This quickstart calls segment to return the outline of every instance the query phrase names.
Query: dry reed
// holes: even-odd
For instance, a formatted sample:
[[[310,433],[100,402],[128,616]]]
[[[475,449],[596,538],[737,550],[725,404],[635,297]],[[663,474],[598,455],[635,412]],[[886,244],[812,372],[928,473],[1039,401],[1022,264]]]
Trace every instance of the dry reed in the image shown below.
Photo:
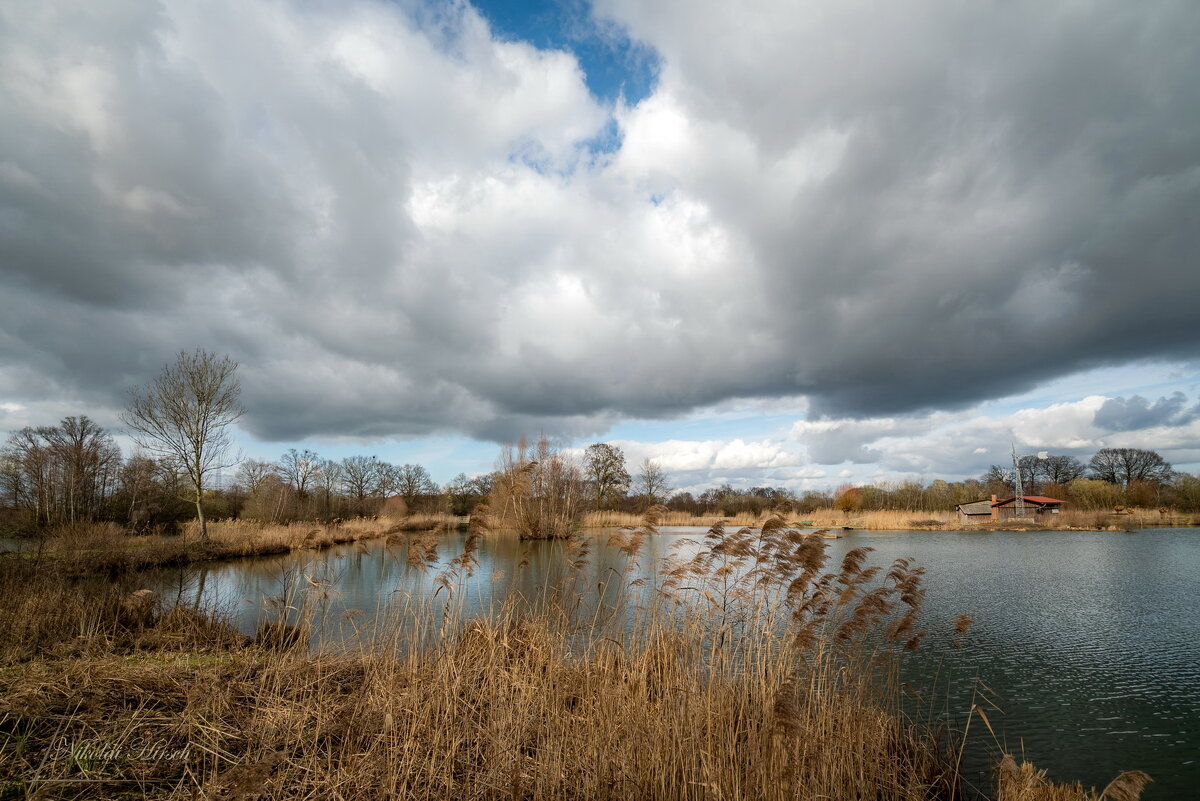
[[[836,509],[826,508],[807,513],[788,512],[784,518],[793,527],[816,528],[840,528],[844,526],[869,530],[910,530],[914,529],[949,530],[957,528],[956,515],[952,512],[905,511],[890,510],[856,512],[849,515]],[[669,510],[663,514],[662,526],[711,526],[719,521],[728,526],[758,526],[777,513],[769,510],[757,515],[746,512],[731,516],[724,516],[715,513],[698,515]],[[613,511],[593,511],[584,516],[584,526],[601,528],[638,526],[642,516],[630,513]]]
[[[195,523],[188,523],[181,534],[174,536],[152,535],[128,535],[115,524],[77,524],[61,527],[51,532],[38,549],[29,552],[30,558],[51,560],[67,573],[93,573],[114,575],[159,566],[174,566],[204,561],[288,553],[297,550],[316,550],[342,544],[380,537],[401,528],[402,524],[389,518],[361,518],[327,524],[311,523],[272,524],[238,520],[210,521],[208,525],[208,539],[202,539]]]
[[[578,530],[585,511],[585,493],[582,473],[578,465],[543,436],[531,449],[523,438],[515,448],[511,445],[502,451],[494,484],[487,503],[501,526],[517,532],[522,539],[566,539]]]
[[[1142,771],[1127,771],[1120,774],[1101,791],[1085,790],[1080,784],[1056,783],[1046,778],[1046,772],[1035,768],[1032,764],[1022,761],[1019,766],[1011,755],[1005,754],[997,769],[997,801],[1138,801],[1144,787],[1153,780]]]
[[[733,526],[752,526],[771,516],[769,512],[761,516],[744,513],[733,516],[724,516],[717,514],[694,515],[689,512],[667,510],[661,514],[661,526],[697,526],[708,527],[718,522]],[[636,528],[642,524],[643,514],[606,510],[594,510],[586,514],[583,519],[583,526],[590,528]]]
[[[886,569],[868,564],[870,548],[853,549],[832,569],[823,538],[790,529],[777,517],[752,530],[714,525],[702,539],[664,562],[650,586],[631,577],[666,510],[653,509],[640,527],[615,533],[610,542],[628,557],[621,588],[631,618],[580,618],[560,603],[512,605],[486,618],[468,619],[456,604],[486,530],[486,515],[477,515],[462,554],[442,564],[426,535],[407,535],[409,564],[435,575],[448,600],[440,614],[402,604],[369,635],[348,647],[307,649],[286,630],[273,629],[256,644],[193,611],[155,609],[150,616],[122,617],[122,587],[96,597],[44,571],[37,581],[58,586],[59,618],[68,622],[57,647],[29,654],[33,630],[2,629],[14,660],[0,675],[0,789],[43,799],[81,797],[423,799],[926,799],[958,797],[953,761],[929,731],[907,721],[898,710],[893,647],[920,642],[921,570],[903,558]],[[565,553],[577,568],[587,559],[585,539],[574,538]],[[0,602],[21,596],[7,585]]]

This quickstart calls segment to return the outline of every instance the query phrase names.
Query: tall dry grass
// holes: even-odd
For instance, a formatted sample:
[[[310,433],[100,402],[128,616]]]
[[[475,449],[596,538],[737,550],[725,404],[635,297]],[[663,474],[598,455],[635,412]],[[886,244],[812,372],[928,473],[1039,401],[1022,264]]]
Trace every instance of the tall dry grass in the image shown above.
[[[709,527],[720,521],[730,526],[753,526],[770,517],[770,513],[759,515],[743,513],[730,517],[717,514],[694,515],[689,512],[667,510],[661,514],[661,526],[696,526]],[[590,528],[635,528],[641,525],[645,515],[611,510],[593,510],[584,515],[582,526]]]
[[[853,512],[848,514],[832,508],[823,508],[807,514],[788,511],[784,518],[791,526],[811,528],[840,528],[844,526],[869,530],[952,529],[957,527],[955,512],[939,512],[894,510]],[[720,521],[729,526],[757,526],[778,513],[766,511],[759,515],[744,513],[729,517],[716,514],[693,515],[689,513],[668,510],[662,516],[664,526],[710,526]],[[613,511],[593,511],[584,516],[584,527],[635,527],[640,524],[641,516],[630,513]]]
[[[1188,527],[1200,525],[1200,516],[1172,511],[1164,513],[1156,509],[1131,509],[1118,514],[1108,510],[1084,510],[1067,507],[1058,514],[1039,517],[1032,524],[1021,521],[995,521],[961,524],[954,511],[900,510],[877,510],[846,513],[833,508],[822,508],[809,513],[788,513],[785,518],[793,526],[811,528],[838,528],[847,527],[865,530],[955,530],[981,528],[1040,528],[1050,530],[1118,530],[1161,527]],[[663,518],[663,526],[710,526],[721,520],[732,526],[757,526],[775,513],[765,512],[757,516],[747,513],[727,518],[717,514],[693,515],[687,512],[668,511]],[[641,516],[624,512],[601,510],[587,513],[583,519],[583,527],[602,528],[630,527],[639,525]]]
[[[1142,771],[1133,770],[1121,773],[1102,790],[1084,789],[1079,783],[1056,783],[1046,778],[1046,772],[1023,760],[1019,765],[1011,755],[1006,754],[997,768],[997,792],[996,801],[1138,801],[1143,788],[1153,780]]]
[[[1117,512],[1110,510],[1097,510],[1065,509],[1052,521],[1056,524],[1091,530],[1126,530],[1147,528],[1192,527],[1200,525],[1200,515],[1182,513],[1172,510],[1164,511],[1134,507]]]
[[[488,501],[488,514],[493,515],[504,528],[517,532],[522,539],[566,539],[578,530],[585,512],[586,494],[582,471],[578,465],[543,436],[530,448],[523,438],[516,447],[508,446],[502,451],[495,480]]]
[[[389,532],[400,531],[421,531],[452,530],[465,528],[467,524],[467,516],[458,516],[446,513],[416,513],[407,515],[402,518],[395,518],[396,522],[389,528]]]
[[[277,524],[232,520],[208,522],[208,539],[201,537],[197,523],[188,523],[180,535],[130,535],[113,523],[84,523],[62,526],[51,531],[36,549],[27,552],[27,558],[50,560],[67,573],[93,573],[114,575],[159,566],[173,566],[202,561],[280,554],[296,550],[315,549],[380,537],[402,528],[402,524],[390,518],[361,518],[327,524],[305,523]]]
[[[920,510],[884,510],[858,511],[847,513],[831,508],[819,509],[808,515],[798,515],[801,520],[811,521],[816,527],[833,527],[850,526],[857,529],[874,530],[905,530],[919,529],[936,530],[958,528],[956,513]]]
[[[116,611],[80,597],[77,610],[97,624],[62,647],[0,670],[0,788],[40,798],[114,797],[412,799],[929,799],[958,797],[954,761],[934,735],[900,713],[894,660],[921,641],[922,571],[907,559],[871,567],[868,548],[855,549],[831,566],[823,538],[788,529],[778,517],[753,530],[714,526],[699,540],[663,562],[649,585],[632,577],[661,518],[653,509],[642,528],[613,533],[610,544],[627,556],[625,571],[612,579],[625,600],[605,617],[568,602],[513,604],[485,618],[468,618],[459,605],[487,528],[477,517],[462,552],[446,563],[431,551],[429,535],[409,535],[409,564],[434,574],[447,602],[439,609],[403,605],[360,640],[341,648],[286,648],[283,640],[252,642],[189,610],[156,608],[132,618],[115,590]],[[566,550],[577,566],[588,558],[582,540]],[[5,587],[0,601],[19,594]]]

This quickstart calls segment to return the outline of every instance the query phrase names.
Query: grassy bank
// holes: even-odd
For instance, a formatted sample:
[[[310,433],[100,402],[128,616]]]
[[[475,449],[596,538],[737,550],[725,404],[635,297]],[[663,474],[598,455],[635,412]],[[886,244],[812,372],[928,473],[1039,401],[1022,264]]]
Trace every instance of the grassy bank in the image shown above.
[[[757,525],[770,516],[769,514],[760,515],[744,514],[724,517],[718,514],[694,515],[690,513],[667,510],[661,514],[660,521],[662,526],[701,526],[707,528],[721,521],[730,526],[742,526]],[[583,518],[583,527],[606,528],[636,528],[642,524],[643,518],[641,514],[606,510],[597,510],[586,513]]]
[[[83,523],[59,527],[37,542],[31,542],[21,555],[22,560],[45,561],[53,563],[59,571],[68,574],[92,573],[114,575],[155,567],[181,565],[196,562],[287,553],[298,550],[314,550],[383,536],[403,529],[411,523],[388,518],[370,519],[365,518],[337,522],[332,524],[296,523],[285,525],[232,520],[209,522],[209,539],[201,539],[195,524],[188,524],[181,534],[173,536],[151,535],[131,536],[114,524]],[[421,520],[421,524],[433,528],[437,523]]]
[[[915,510],[877,510],[846,513],[832,508],[823,508],[807,514],[789,513],[786,521],[795,527],[839,529],[843,527],[865,530],[918,530],[941,531],[972,530],[1088,530],[1099,531],[1167,527],[1200,527],[1200,515],[1173,512],[1161,513],[1155,509],[1131,509],[1119,513],[1103,510],[1084,510],[1066,509],[1057,515],[1039,518],[1035,524],[1017,521],[999,521],[980,524],[961,524],[955,512]],[[759,515],[743,514],[725,518],[717,514],[695,515],[685,512],[667,511],[662,518],[662,525],[708,527],[721,520],[731,526],[758,526],[770,517],[770,512]],[[636,514],[611,511],[593,511],[586,515],[583,522],[584,527],[614,528],[637,527],[641,518]]]
[[[125,582],[80,582],[23,561],[7,560],[0,585],[0,794],[8,797],[448,799],[947,799],[959,797],[954,744],[901,715],[895,660],[920,641],[921,571],[904,559],[884,569],[868,565],[869,549],[857,549],[830,566],[824,541],[770,522],[758,533],[714,528],[694,555],[660,563],[660,582],[651,595],[631,581],[632,567],[619,577],[628,599],[644,601],[631,628],[620,618],[574,617],[572,603],[509,607],[484,620],[463,617],[452,602],[475,563],[482,532],[473,530],[463,550],[436,577],[452,601],[444,611],[399,606],[367,636],[338,649],[308,649],[270,627],[251,639],[196,609],[163,607]],[[1013,766],[996,792],[1004,801],[1095,798],[1094,794],[1048,785],[1036,772]],[[612,543],[636,563],[651,528],[613,534]],[[418,547],[409,555],[412,566],[432,570]]]
[[[252,645],[217,651],[104,653],[27,665],[0,678],[6,739],[0,784],[45,798],[91,795],[141,797],[527,799],[793,798],[812,792],[831,798],[948,798],[947,763],[938,757],[935,745],[876,702],[867,684],[825,667],[804,676],[767,670],[752,676],[726,669],[711,673],[700,668],[707,645],[697,639],[657,632],[644,643],[574,651],[559,620],[543,619],[465,622],[431,651],[394,654],[376,649],[308,655],[282,653]],[[160,758],[138,759],[147,750]]]

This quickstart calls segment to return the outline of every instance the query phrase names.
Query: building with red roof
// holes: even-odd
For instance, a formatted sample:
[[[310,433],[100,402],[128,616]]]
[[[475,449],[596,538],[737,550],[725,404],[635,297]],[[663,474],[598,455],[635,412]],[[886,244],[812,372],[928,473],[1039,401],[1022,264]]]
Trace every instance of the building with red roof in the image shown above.
[[[956,508],[960,523],[977,523],[1018,518],[1017,496],[1000,500],[994,495],[987,499],[960,504]],[[1022,518],[1036,518],[1048,515],[1058,514],[1065,501],[1044,496],[1026,495],[1021,497],[1024,503],[1024,513]]]

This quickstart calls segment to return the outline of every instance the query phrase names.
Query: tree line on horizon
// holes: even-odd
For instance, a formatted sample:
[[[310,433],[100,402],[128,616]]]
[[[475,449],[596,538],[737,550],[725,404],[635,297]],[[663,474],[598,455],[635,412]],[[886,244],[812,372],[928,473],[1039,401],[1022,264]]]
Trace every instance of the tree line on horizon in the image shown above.
[[[182,521],[198,518],[203,536],[208,518],[242,518],[278,523],[383,514],[442,513],[465,515],[487,501],[501,514],[532,514],[544,507],[538,493],[554,493],[577,514],[591,509],[639,513],[656,504],[694,515],[759,515],[770,509],[804,515],[819,509],[949,511],[960,503],[1013,493],[1017,470],[1026,495],[1050,495],[1084,509],[1103,509],[1119,505],[1200,511],[1200,477],[1178,472],[1155,451],[1131,448],[1102,448],[1086,464],[1071,455],[1023,456],[1014,469],[995,465],[979,479],[887,482],[797,494],[786,488],[763,486],[742,489],[726,484],[698,493],[672,491],[666,471],[654,459],[644,458],[632,476],[622,450],[609,443],[593,443],[574,461],[543,437],[528,452],[525,443],[503,449],[495,471],[474,477],[461,473],[440,488],[421,464],[394,465],[369,454],[329,460],[310,450],[289,449],[275,462],[248,459],[237,463],[233,481],[224,487],[212,487],[216,476],[235,465],[226,460],[228,426],[241,416],[235,361],[202,351],[182,352],[151,384],[133,391],[122,417],[141,449],[124,458],[112,435],[86,416],[68,416],[55,425],[24,428],[10,435],[0,452],[0,530],[16,531],[83,521],[113,521],[136,531],[174,531]]]
[[[50,526],[78,521],[112,521],[138,531],[170,531],[197,515],[188,497],[191,489],[185,470],[169,458],[136,452],[124,458],[111,434],[86,416],[70,416],[55,425],[23,429],[10,435],[0,453],[0,501],[9,529]],[[462,472],[440,487],[422,464],[392,464],[371,455],[356,455],[337,460],[323,458],[313,450],[292,448],[275,461],[243,460],[227,485],[204,490],[204,511],[209,518],[239,518],[278,523],[382,514],[439,513],[466,515],[494,495],[503,469],[471,477]],[[632,476],[620,447],[596,442],[586,448],[579,469],[579,495],[587,509],[640,513],[654,503],[697,516],[715,514],[730,517],[782,509],[799,515],[846,506],[848,511],[900,510],[933,512],[953,510],[956,504],[1014,493],[1014,469],[995,465],[979,478],[960,481],[893,481],[797,493],[783,487],[759,486],[738,489],[727,483],[698,493],[671,491],[666,473],[654,460],[644,460]],[[1174,471],[1156,452],[1133,449],[1102,449],[1087,464],[1071,456],[1019,459],[1025,494],[1053,496],[1082,509],[1105,509],[1118,505],[1149,507],[1167,506],[1184,511],[1200,511],[1200,477]]]

